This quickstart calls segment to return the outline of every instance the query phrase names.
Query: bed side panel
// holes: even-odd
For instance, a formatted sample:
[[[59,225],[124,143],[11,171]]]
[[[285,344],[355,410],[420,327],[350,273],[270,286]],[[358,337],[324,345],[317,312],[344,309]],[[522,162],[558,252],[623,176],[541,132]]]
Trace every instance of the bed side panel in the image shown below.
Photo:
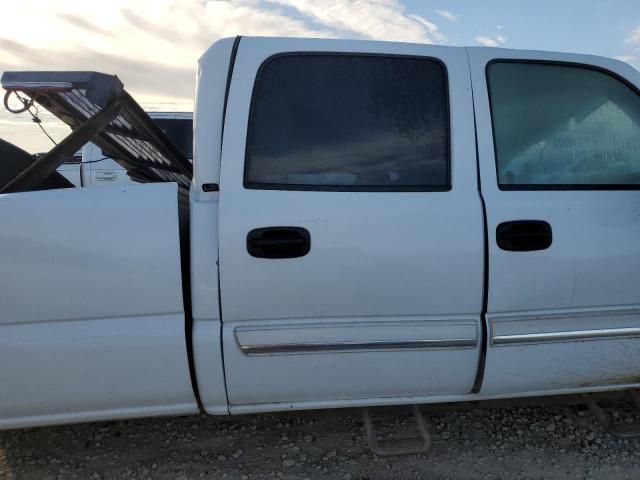
[[[147,184],[98,189],[73,189],[0,195],[0,383],[0,426],[5,428],[125,417],[198,412],[190,381],[184,330],[184,312],[181,285],[177,192],[176,184]]]

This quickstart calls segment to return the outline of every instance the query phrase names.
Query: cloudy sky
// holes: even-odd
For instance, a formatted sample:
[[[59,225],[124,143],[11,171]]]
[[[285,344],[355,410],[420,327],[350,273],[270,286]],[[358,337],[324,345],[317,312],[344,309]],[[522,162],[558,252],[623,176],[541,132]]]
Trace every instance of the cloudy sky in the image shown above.
[[[456,45],[482,45],[588,53],[616,57],[640,68],[640,0],[261,0],[21,0],[3,3],[0,36],[0,70],[95,70],[117,74],[124,82],[126,87],[145,108],[156,110],[192,110],[196,59],[211,43],[221,37],[239,35],[265,35],[372,39]],[[48,150],[52,144],[25,115],[16,116],[3,111],[0,115],[0,136],[32,152]],[[67,134],[66,128],[44,115],[44,125],[56,139]]]

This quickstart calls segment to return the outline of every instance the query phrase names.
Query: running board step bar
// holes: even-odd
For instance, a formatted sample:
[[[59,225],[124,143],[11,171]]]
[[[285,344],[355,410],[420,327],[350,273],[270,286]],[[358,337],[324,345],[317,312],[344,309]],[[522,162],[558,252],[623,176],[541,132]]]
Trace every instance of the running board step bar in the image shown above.
[[[590,411],[606,431],[613,436],[621,439],[640,437],[640,423],[627,424],[614,422],[611,415],[602,408],[592,396],[586,395],[585,397],[586,403]],[[640,395],[637,390],[628,390],[628,394],[635,408],[640,412]]]
[[[370,448],[373,453],[379,456],[390,456],[420,454],[424,454],[428,452],[432,445],[432,439],[428,425],[418,405],[413,405],[412,410],[418,428],[419,436],[408,439],[399,439],[396,445],[391,445],[391,441],[379,442],[375,430],[369,408],[363,408],[363,420],[367,441]]]

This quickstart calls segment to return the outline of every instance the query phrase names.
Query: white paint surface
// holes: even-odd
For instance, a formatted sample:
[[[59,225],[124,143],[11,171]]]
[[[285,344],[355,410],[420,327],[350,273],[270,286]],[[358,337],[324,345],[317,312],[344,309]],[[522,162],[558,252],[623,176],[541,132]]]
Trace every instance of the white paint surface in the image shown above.
[[[0,321],[0,427],[13,427],[75,421],[149,415],[196,413],[197,409],[190,382],[186,351],[178,239],[177,188],[173,183],[98,189],[68,189],[0,195],[0,220],[3,226],[0,232]]]
[[[379,351],[247,357],[239,349],[233,334],[235,327],[257,327],[286,322],[293,338],[308,319],[317,322],[355,322],[363,332],[389,323],[377,333],[383,337],[394,322],[418,321],[463,320],[479,323],[482,300],[482,213],[477,188],[473,116],[466,50],[431,46],[370,42],[242,38],[230,88],[222,151],[220,210],[220,262],[223,339],[228,394],[231,405],[268,402],[366,398],[387,396],[465,393],[471,391],[478,361],[479,347],[465,348]],[[249,108],[255,76],[261,64],[273,54],[292,52],[338,52],[395,54],[438,58],[447,68],[451,106],[452,164],[453,189],[447,192],[336,192],[244,190],[243,173]],[[295,259],[269,260],[250,257],[246,248],[246,234],[254,228],[277,226],[302,226],[310,232],[312,248],[307,256]],[[412,333],[414,340],[421,336],[420,328]],[[446,338],[450,333],[439,331]]]

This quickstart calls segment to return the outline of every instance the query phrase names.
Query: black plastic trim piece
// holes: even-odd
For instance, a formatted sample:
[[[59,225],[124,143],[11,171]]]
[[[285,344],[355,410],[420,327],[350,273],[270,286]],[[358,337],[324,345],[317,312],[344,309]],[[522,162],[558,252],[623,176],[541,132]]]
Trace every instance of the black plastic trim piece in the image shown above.
[[[222,151],[222,145],[224,137],[224,133],[226,121],[226,115],[230,88],[238,49],[242,36],[236,36],[233,44],[230,58],[229,67],[226,84],[225,91],[222,116],[221,141],[220,145]]]
[[[500,190],[505,191],[575,191],[577,190],[588,191],[617,190],[621,191],[628,190],[640,190],[640,184],[498,184]]]
[[[189,209],[189,191],[179,186],[176,200],[178,204],[179,236],[180,259],[183,303],[185,319],[185,323],[184,328],[186,349],[190,380],[193,392],[199,411],[203,412],[204,408],[201,402],[195,364],[195,359],[193,349],[193,314],[191,296],[191,274],[190,259],[191,255],[190,246]]]
[[[489,285],[489,258],[488,235],[486,206],[480,190],[479,192],[483,216],[483,235],[484,239],[483,246],[483,266],[484,266],[482,303],[482,307],[480,315],[481,337],[479,341],[480,348],[478,364],[474,383],[470,393],[479,393],[483,384],[488,346],[489,339],[488,334],[487,320]]]
[[[476,164],[477,186],[482,211],[483,237],[483,272],[482,305],[480,315],[481,337],[479,340],[480,350],[475,380],[470,393],[475,394],[479,393],[483,384],[488,346],[488,330],[486,318],[488,309],[489,279],[489,249],[488,226],[488,220],[485,201],[482,192],[481,171],[478,141],[477,124],[473,84],[471,90],[474,127],[474,133]],[[470,81],[471,81],[471,74],[469,69]]]
[[[273,55],[264,60],[258,70],[254,82],[252,93],[245,145],[243,185],[245,189],[268,190],[299,191],[355,192],[444,192],[452,190],[451,177],[451,124],[448,71],[445,63],[440,59],[429,56],[356,52],[306,51],[302,52],[292,51]],[[269,63],[279,58],[291,56],[338,56],[394,58],[430,61],[437,63],[442,69],[444,80],[445,99],[446,147],[446,177],[444,185],[424,186],[342,186],[294,184],[280,184],[249,182],[248,175],[249,140],[252,136],[256,92],[262,73]]]
[[[248,182],[244,184],[244,189],[259,190],[272,190],[295,191],[341,192],[434,192],[447,192],[452,189],[451,185],[447,186],[421,187],[423,186],[406,186],[402,187],[394,186],[328,186],[321,186],[301,184],[277,184]]]
[[[541,220],[517,220],[502,222],[496,228],[496,242],[499,248],[506,251],[519,252],[539,251],[547,249],[552,245],[553,241],[552,228],[548,222]]]
[[[541,65],[562,66],[595,71],[607,75],[624,84],[640,97],[640,90],[628,80],[620,75],[605,68],[593,65],[576,62],[532,59],[494,59],[487,62],[485,69],[485,78],[491,121],[494,158],[498,188],[503,191],[563,191],[586,190],[600,191],[603,190],[640,190],[640,184],[501,184],[499,174],[495,133],[493,104],[491,96],[491,91],[489,73],[489,69],[492,65],[500,63],[530,64]]]
[[[222,287],[220,280],[220,251],[218,245],[218,258],[215,267],[217,271],[217,278],[218,282],[217,286],[218,300],[218,311],[220,322],[219,336],[221,357],[223,378],[227,408],[228,414],[230,404],[228,391],[226,361],[225,359],[223,335],[222,295],[221,291]],[[236,36],[232,48],[230,56],[229,68],[227,76],[227,81],[225,89],[220,146],[220,152],[222,155],[222,148],[224,140],[224,133],[226,121],[226,115],[229,93],[238,50],[242,36]]]
[[[252,256],[257,258],[272,259],[286,259],[297,258],[305,256],[309,253],[311,246],[311,239],[309,231],[303,227],[283,226],[276,226],[272,227],[252,229],[247,235],[246,244],[248,253]]]
[[[218,192],[219,190],[219,185],[215,183],[206,183],[202,184],[202,190],[205,192]]]

